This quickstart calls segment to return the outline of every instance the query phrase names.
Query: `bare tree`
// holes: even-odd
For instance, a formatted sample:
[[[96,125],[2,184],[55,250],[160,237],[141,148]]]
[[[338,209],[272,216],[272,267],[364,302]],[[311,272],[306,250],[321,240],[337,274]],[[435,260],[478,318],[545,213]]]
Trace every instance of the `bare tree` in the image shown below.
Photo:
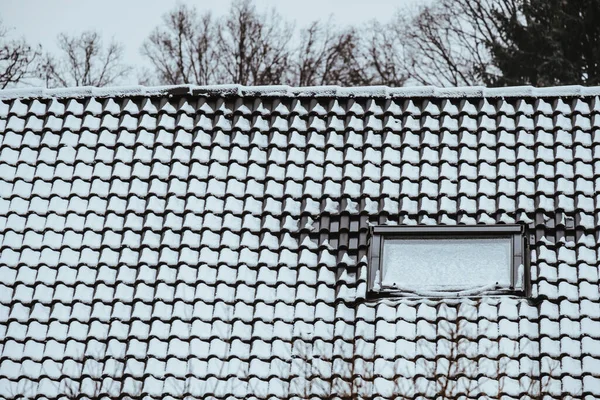
[[[174,84],[191,83],[195,84],[236,83],[246,85],[292,84],[298,86],[333,85],[353,86],[374,84],[403,85],[407,78],[403,64],[398,63],[394,54],[398,44],[397,36],[383,34],[385,30],[381,28],[371,35],[368,30],[351,26],[342,28],[335,25],[332,20],[316,21],[297,32],[294,25],[285,20],[273,8],[270,12],[262,13],[257,10],[252,0],[234,0],[227,16],[215,20],[210,13],[199,14],[194,8],[180,5],[164,16],[163,25],[156,28],[144,43],[141,52],[151,62],[154,78],[145,71],[140,78],[143,83],[156,81],[162,84]],[[368,37],[374,38],[370,43]]]
[[[196,9],[181,4],[163,17],[164,26],[156,27],[142,46],[141,53],[146,56],[154,68],[158,80],[164,84],[180,84],[184,83],[203,84],[209,84],[214,83],[218,66],[218,57],[214,43],[218,28],[217,24],[209,12],[198,16]]]
[[[283,21],[282,17],[273,9],[269,14],[259,14],[251,0],[235,0],[228,15],[221,23],[220,29],[217,37],[219,58],[222,63],[222,80],[247,85],[264,85],[284,83],[290,59],[289,43],[293,33],[293,25]]]
[[[33,66],[34,62],[39,55],[39,49],[32,48],[24,39],[12,40],[8,38],[8,29],[3,25],[0,19],[0,90],[13,85],[33,76]]]
[[[314,21],[305,29],[301,30],[300,35],[300,43],[298,50],[297,59],[294,60],[296,71],[294,84],[298,86],[308,86],[321,85],[325,84],[328,80],[325,76],[329,73],[332,64],[331,59],[331,49],[335,40],[330,23],[325,24],[320,21]]]
[[[402,24],[400,19],[387,28],[394,29],[397,36],[402,37],[405,45],[406,67],[411,73],[411,79],[420,84],[431,84],[444,86],[475,85],[484,83],[488,75],[496,73],[489,51],[489,43],[505,43],[505,38],[495,14],[513,15],[520,0],[442,0],[422,8],[409,25]]]
[[[130,73],[131,69],[122,62],[123,52],[123,46],[113,40],[104,48],[101,36],[98,32],[87,31],[78,36],[69,36],[63,33],[58,36],[58,45],[61,51],[61,56],[57,58],[49,54],[45,58],[41,67],[41,73],[47,87],[58,86],[95,86],[99,87],[117,84]]]
[[[339,29],[333,23],[331,19],[325,22],[315,21],[300,31],[299,44],[296,50],[293,64],[291,81],[294,85],[301,86],[328,85],[342,85],[346,86],[370,84],[372,80],[362,50],[364,46],[360,31],[354,28]]]
[[[262,85],[286,83],[288,79],[290,59],[290,42],[295,28],[272,9],[270,13],[259,13],[251,0],[237,0],[232,3],[229,13],[223,18],[215,19],[208,13],[198,14],[195,8],[180,5],[164,16],[164,26],[157,27],[145,42],[141,50],[153,66],[155,78],[162,84],[175,84],[188,83],[199,84],[236,83],[246,85]],[[144,74],[144,81],[148,81],[148,75]]]
[[[403,86],[412,74],[406,63],[406,44],[408,40],[405,27],[409,25],[410,21],[404,14],[398,12],[395,17],[394,22],[389,24],[383,24],[376,21],[371,22],[367,27],[365,36],[368,41],[365,51],[366,61],[372,71],[374,84],[380,84],[398,87]]]

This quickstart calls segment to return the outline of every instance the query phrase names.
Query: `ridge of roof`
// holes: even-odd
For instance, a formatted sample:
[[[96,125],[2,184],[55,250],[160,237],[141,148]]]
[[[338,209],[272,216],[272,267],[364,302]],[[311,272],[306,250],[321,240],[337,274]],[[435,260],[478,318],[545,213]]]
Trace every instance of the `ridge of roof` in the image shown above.
[[[380,98],[405,97],[451,98],[512,97],[567,97],[600,96],[600,86],[592,86],[588,87],[577,85],[546,87],[521,86],[489,88],[482,86],[450,87],[422,86],[393,88],[388,86],[343,87],[334,86],[293,87],[284,85],[268,86],[245,86],[237,85],[217,85],[201,86],[195,85],[145,86],[95,87],[90,86],[52,89],[42,88],[29,88],[7,89],[0,90],[0,99],[33,98],[83,98],[94,97],[99,98],[140,96],[144,97],[159,96],[189,95],[206,96],[271,97],[376,97]]]

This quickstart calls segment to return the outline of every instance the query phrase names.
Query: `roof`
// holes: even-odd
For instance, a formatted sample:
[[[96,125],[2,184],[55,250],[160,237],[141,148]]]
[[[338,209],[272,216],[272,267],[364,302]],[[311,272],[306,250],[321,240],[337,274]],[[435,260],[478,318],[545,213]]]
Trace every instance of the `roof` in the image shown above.
[[[486,89],[482,88],[270,88],[185,87],[0,91],[0,397],[60,398],[70,394],[144,397],[287,398],[357,397],[380,398],[439,396],[448,364],[460,368],[449,375],[455,389],[448,396],[521,398],[540,390],[551,398],[600,397],[600,314],[598,236],[600,157],[600,89],[579,87]],[[532,302],[514,296],[461,299],[365,299],[368,240],[370,225],[448,224],[495,224],[522,222],[535,234],[532,246]]]
[[[427,86],[405,87],[372,86],[362,87],[319,86],[311,87],[292,87],[284,85],[266,86],[244,86],[236,85],[214,85],[208,86],[186,85],[157,86],[153,87],[141,86],[107,87],[81,87],[48,89],[44,88],[24,88],[0,90],[0,98],[6,99],[27,98],[86,98],[90,97],[101,98],[113,97],[158,96],[171,96],[176,95],[238,97],[279,97],[283,98],[294,97],[331,97],[416,98],[424,97],[435,98],[477,98],[481,97],[496,98],[508,97],[512,98],[551,97],[562,96],[566,97],[595,96],[600,95],[600,87],[590,87],[577,85],[539,88],[530,86],[500,87],[491,88],[480,86],[456,87],[443,87]]]

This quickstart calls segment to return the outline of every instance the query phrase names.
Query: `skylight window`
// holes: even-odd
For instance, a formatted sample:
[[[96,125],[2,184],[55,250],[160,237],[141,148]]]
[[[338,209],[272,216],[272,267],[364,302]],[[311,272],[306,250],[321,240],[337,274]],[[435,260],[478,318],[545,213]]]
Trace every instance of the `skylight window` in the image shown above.
[[[501,225],[495,226],[479,225],[477,226],[410,226],[402,227],[380,226],[373,227],[370,248],[369,290],[373,293],[409,296],[462,296],[486,294],[528,294],[529,281],[528,256],[528,244],[523,225]]]

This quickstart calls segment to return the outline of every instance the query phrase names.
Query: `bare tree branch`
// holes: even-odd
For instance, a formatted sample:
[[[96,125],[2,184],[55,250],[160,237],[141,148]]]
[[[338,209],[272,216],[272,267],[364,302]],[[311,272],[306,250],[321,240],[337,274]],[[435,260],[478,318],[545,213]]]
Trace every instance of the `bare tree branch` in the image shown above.
[[[218,27],[209,12],[199,16],[195,9],[182,4],[177,7],[163,17],[164,25],[156,28],[142,46],[141,53],[146,56],[154,68],[158,80],[164,84],[181,84],[185,83],[202,84],[214,84],[218,66],[218,59],[214,42]]]
[[[265,85],[286,83],[286,79],[290,58],[289,44],[294,29],[293,25],[283,21],[280,15],[273,9],[270,13],[264,14],[258,13],[251,0],[235,0],[227,17],[222,21],[217,37],[217,43],[219,59],[222,63],[220,81],[237,83],[245,85]]]
[[[298,42],[294,55],[291,69],[292,73],[291,83],[298,86],[333,85],[351,86],[356,85],[369,85],[372,81],[372,75],[368,67],[368,62],[365,56],[365,43],[362,37],[364,33],[354,28],[339,29],[331,19],[324,22],[315,21],[305,28],[300,30]]]
[[[41,66],[41,77],[45,82],[47,87],[64,86],[95,86],[99,87],[117,84],[131,72],[131,68],[123,64],[122,60],[123,54],[123,46],[113,40],[105,49],[99,32],[87,31],[78,36],[69,36],[63,33],[58,36],[58,45],[62,52],[60,57],[56,58],[49,54],[45,58]]]
[[[446,86],[477,85],[485,83],[488,75],[496,70],[489,52],[488,43],[504,43],[506,39],[498,23],[498,19],[494,17],[497,13],[505,14],[514,12],[520,0],[443,0],[424,7],[409,25],[398,19],[387,29],[397,31],[399,35],[403,35],[406,59],[406,68],[410,73],[411,80],[420,84]]]
[[[0,90],[18,83],[22,83],[24,79],[30,78],[34,76],[34,63],[39,55],[41,50],[33,48],[22,39],[12,40],[8,39],[8,29],[2,25],[2,21],[0,19]]]
[[[269,13],[262,14],[257,11],[251,0],[237,0],[232,3],[230,11],[226,16],[220,19],[213,19],[210,13],[198,14],[195,9],[181,4],[164,16],[164,26],[157,27],[145,42],[141,50],[142,54],[148,58],[153,67],[156,78],[161,84],[172,84],[191,83],[196,84],[237,83],[247,85],[260,85],[288,83],[290,56],[290,42],[294,29],[293,25],[286,22],[273,10]]]
[[[369,42],[367,46],[366,55],[369,65],[373,71],[374,77],[372,83],[399,87],[405,84],[410,75],[410,71],[406,63],[406,42],[408,39],[406,32],[402,27],[409,25],[409,20],[403,14],[397,13],[394,21],[395,27],[391,24],[382,24],[375,21],[370,24],[367,29],[367,35]]]

